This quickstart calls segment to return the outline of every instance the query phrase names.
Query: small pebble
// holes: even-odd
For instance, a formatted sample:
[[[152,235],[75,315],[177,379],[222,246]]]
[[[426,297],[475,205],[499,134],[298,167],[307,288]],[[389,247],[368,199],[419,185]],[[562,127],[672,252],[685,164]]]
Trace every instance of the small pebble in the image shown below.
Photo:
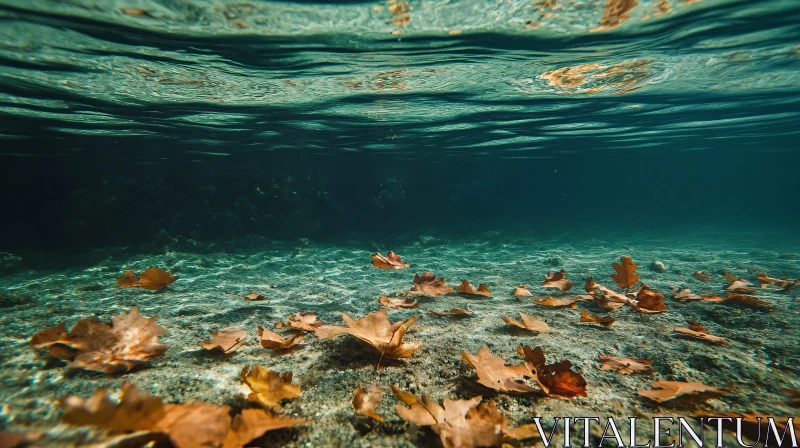
[[[649,269],[655,272],[662,273],[667,271],[667,267],[663,262],[656,260],[652,262]]]

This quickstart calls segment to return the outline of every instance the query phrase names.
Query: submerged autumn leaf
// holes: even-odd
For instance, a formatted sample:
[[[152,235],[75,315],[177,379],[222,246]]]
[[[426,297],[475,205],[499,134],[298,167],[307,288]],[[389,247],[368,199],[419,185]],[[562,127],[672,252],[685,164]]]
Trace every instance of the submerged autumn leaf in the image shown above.
[[[360,385],[355,389],[352,402],[355,412],[364,415],[377,421],[383,424],[384,420],[383,417],[376,413],[376,409],[382,398],[385,392],[386,391],[375,383],[374,382],[366,392]]]
[[[240,376],[244,384],[246,393],[249,400],[255,401],[269,407],[280,407],[279,402],[284,399],[290,399],[300,397],[301,393],[300,386],[296,384],[291,384],[293,375],[292,372],[278,373],[255,365],[250,366],[246,366],[242,369]]]
[[[218,331],[220,332],[208,331],[213,338],[210,340],[203,340],[202,345],[204,349],[209,350],[221,349],[224,354],[228,354],[233,352],[242,346],[247,339],[247,332],[244,330],[234,330],[230,331]]]
[[[288,318],[288,323],[276,322],[275,324],[275,328],[288,328],[308,332],[313,332],[324,323],[321,321],[317,320],[317,313],[313,312],[309,313],[298,313],[291,314]]]
[[[636,392],[640,395],[660,403],[671,400],[683,395],[694,395],[705,394],[710,395],[722,393],[723,391],[699,382],[663,381],[656,381],[650,384],[655,390],[643,390]]]
[[[479,295],[489,297],[491,297],[491,293],[488,288],[489,288],[489,284],[479,284],[479,286],[476,290],[466,279],[456,288],[456,291],[464,294],[473,295]]]
[[[639,266],[634,262],[630,256],[624,256],[620,258],[620,263],[612,263],[612,268],[617,272],[610,276],[617,284],[620,288],[628,289],[633,287],[638,281],[641,275],[634,272]]]
[[[527,285],[523,284],[516,287],[515,288],[513,292],[513,296],[521,297],[526,296],[533,296],[533,294],[527,289]]]
[[[772,303],[767,301],[761,300],[755,297],[738,294],[728,294],[727,298],[724,303],[736,304],[748,307],[756,308],[757,307],[771,307]]]
[[[259,294],[257,291],[253,290],[247,294],[239,294],[226,291],[222,291],[230,295],[235,295],[244,298],[245,301],[265,301],[270,300],[269,297]]]
[[[471,310],[467,307],[463,308],[464,309],[459,308],[455,308],[445,311],[429,311],[429,313],[434,315],[441,316],[455,315],[458,316],[465,316],[471,314]]]
[[[604,326],[609,327],[616,321],[613,317],[609,316],[602,317],[593,315],[585,310],[580,310],[581,316],[580,323],[597,323]]]
[[[372,264],[377,268],[386,269],[402,269],[410,267],[410,264],[406,263],[403,263],[401,257],[396,254],[390,250],[386,256],[381,255],[380,253],[376,253],[371,255]]]
[[[41,331],[35,334],[30,341],[31,346],[35,348],[47,347],[50,355],[60,359],[70,361],[67,367],[98,371],[108,373],[123,373],[138,365],[156,357],[163,356],[169,346],[158,343],[158,337],[166,333],[166,329],[157,325],[157,317],[145,318],[139,314],[138,307],[132,307],[128,314],[124,313],[112,318],[111,324],[107,324],[94,319],[84,319],[77,322],[69,333],[64,323]]]
[[[123,276],[117,278],[118,286],[123,288],[140,287],[144,289],[155,291],[162,289],[177,280],[180,277],[172,276],[170,272],[150,267],[146,271],[142,273],[138,279],[132,271],[125,271]]]
[[[674,328],[673,332],[677,333],[687,335],[701,340],[718,344],[728,344],[729,342],[723,338],[709,334],[707,329],[697,322],[691,321],[687,321],[689,328]]]
[[[666,306],[664,303],[664,297],[656,290],[648,288],[644,285],[637,295],[637,305],[636,310],[640,312],[649,313],[660,313],[667,310]]]
[[[630,358],[611,356],[600,354],[598,356],[600,364],[599,370],[608,370],[617,372],[621,374],[641,373],[642,374],[652,374],[653,370],[651,366],[652,362],[651,360],[644,358]]]
[[[397,414],[405,421],[421,426],[430,426],[433,431],[439,435],[443,448],[470,448],[500,446],[504,441],[524,440],[540,436],[534,424],[524,425],[514,428],[509,427],[506,419],[499,413],[494,402],[481,403],[482,397],[476,396],[469,400],[452,400],[445,398],[442,406],[423,394],[420,400],[410,393],[391,386],[393,394],[402,402],[408,406],[396,405]]]
[[[586,281],[584,287],[586,291],[591,295],[597,305],[607,311],[615,311],[625,305],[636,306],[636,300],[623,294],[618,293],[610,289],[595,282],[594,277],[589,277]]]
[[[572,288],[573,284],[572,280],[566,279],[566,273],[563,269],[559,272],[550,272],[544,276],[544,280],[541,286],[545,288],[555,288],[565,292]]]
[[[542,350],[539,346],[532,350],[529,346],[522,346],[518,348],[518,353],[524,358],[526,367],[532,372],[534,378],[542,389],[547,395],[556,395],[565,397],[586,396],[586,388],[587,384],[585,380],[579,373],[572,371],[572,365],[570,361],[566,360],[552,364],[547,364]]]
[[[517,321],[509,317],[502,317],[503,321],[509,325],[533,332],[538,333],[544,333],[552,331],[548,325],[538,317],[519,312],[521,321]]]
[[[414,285],[411,289],[412,292],[434,297],[454,291],[452,287],[444,283],[444,278],[442,277],[436,278],[435,274],[425,271],[421,276],[417,274],[414,279]]]
[[[379,298],[379,302],[384,306],[395,309],[406,308],[412,309],[420,307],[419,306],[418,300],[395,298],[382,295]]]
[[[689,288],[673,288],[673,299],[682,303],[684,302],[693,301],[697,300],[698,301],[704,300],[701,296],[696,294],[693,294]]]
[[[535,299],[535,303],[539,305],[551,307],[564,308],[577,308],[576,301],[571,299],[560,297],[540,296]]]
[[[524,364],[507,366],[505,360],[490,353],[487,346],[483,346],[476,355],[461,351],[462,360],[475,370],[478,376],[477,382],[486,387],[502,392],[509,392],[528,393],[535,392],[536,389],[523,383],[516,381],[524,377],[533,378],[533,374],[528,366]]]
[[[301,335],[294,335],[286,339],[277,334],[258,325],[257,329],[260,340],[260,344],[262,347],[278,351],[289,350],[302,342],[305,336]]]
[[[415,315],[406,321],[399,321],[391,324],[388,319],[386,310],[382,309],[376,312],[371,313],[359,320],[354,320],[345,313],[342,313],[343,318],[348,327],[343,327],[328,325],[321,326],[315,332],[315,336],[321,339],[327,339],[345,333],[349,334],[371,345],[383,355],[392,358],[410,358],[413,353],[422,347],[422,343],[411,343],[402,341],[407,329],[418,319]]]

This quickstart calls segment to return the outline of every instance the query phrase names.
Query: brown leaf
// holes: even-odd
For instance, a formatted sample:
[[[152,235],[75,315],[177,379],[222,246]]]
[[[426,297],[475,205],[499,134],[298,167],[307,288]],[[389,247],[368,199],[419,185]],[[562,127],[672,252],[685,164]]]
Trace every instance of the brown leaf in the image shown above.
[[[396,411],[403,420],[421,426],[430,426],[433,431],[439,435],[444,448],[470,448],[500,446],[504,439],[522,440],[527,438],[540,437],[534,425],[525,425],[515,428],[509,428],[507,421],[498,411],[495,402],[481,403],[482,397],[476,396],[469,400],[452,400],[445,398],[442,406],[423,394],[420,400],[413,395],[392,386],[392,391],[398,399],[411,408],[396,404]]]
[[[711,279],[712,277],[710,274],[705,271],[701,270],[697,270],[699,271],[695,271],[692,275],[695,279],[702,281],[707,281]]]
[[[738,280],[738,277],[737,277],[730,273],[726,271],[724,271],[723,274],[724,278],[732,282]]]
[[[315,336],[321,339],[331,338],[343,333],[347,333],[371,345],[383,355],[393,358],[410,358],[413,353],[422,347],[421,343],[401,342],[408,328],[419,318],[414,316],[406,321],[400,321],[390,324],[386,310],[383,309],[372,313],[359,320],[354,320],[346,314],[342,313],[343,318],[348,327],[343,327],[328,325],[321,326],[315,332]]]
[[[666,306],[664,303],[664,297],[657,290],[646,288],[642,288],[637,295],[638,304],[636,310],[640,312],[651,313],[659,313],[667,310]]]
[[[276,322],[275,324],[275,328],[287,328],[309,332],[313,332],[323,324],[323,322],[317,320],[317,313],[312,312],[310,313],[298,313],[291,314],[288,318],[288,323]]]
[[[678,301],[682,303],[685,302],[699,300],[703,300],[702,296],[695,294],[693,294],[689,288],[684,288],[682,289],[678,289],[674,292],[673,299]]]
[[[536,391],[536,389],[525,384],[517,382],[516,380],[525,377],[533,377],[531,370],[524,364],[520,365],[506,366],[505,360],[491,354],[487,346],[483,346],[475,356],[464,351],[461,352],[462,359],[471,367],[476,370],[478,377],[477,382],[486,387],[503,392],[509,392],[530,393]]]
[[[230,331],[218,331],[220,332],[208,331],[213,338],[210,340],[202,340],[202,347],[207,350],[221,349],[224,354],[232,353],[242,346],[247,339],[247,334],[246,330],[234,330]]]
[[[517,321],[509,317],[503,317],[502,319],[509,325],[513,326],[533,332],[540,333],[546,333],[552,331],[548,325],[538,317],[519,312],[521,321]]]
[[[716,303],[721,303],[726,301],[727,299],[714,293],[710,293],[712,294],[701,294],[700,297],[703,301],[707,302]]]
[[[599,354],[598,357],[601,363],[600,370],[608,370],[617,372],[621,374],[630,374],[635,373],[648,374],[652,374],[653,370],[651,366],[652,362],[651,360],[644,358],[632,358],[618,357]]]
[[[130,16],[137,17],[154,18],[148,11],[143,9],[127,8],[120,8],[120,12],[124,14]]]
[[[136,278],[136,275],[131,271],[125,271],[123,276],[117,278],[118,286],[123,288],[140,287],[147,290],[156,291],[162,289],[180,278],[176,276],[171,276],[170,272],[150,267],[148,269],[139,276],[142,278]]]
[[[246,301],[266,301],[271,299],[266,296],[259,294],[257,291],[253,290],[248,294],[238,294],[226,291],[223,291],[227,294],[241,296]]]
[[[774,284],[778,287],[783,288],[794,283],[794,281],[790,280],[783,280],[775,278],[770,277],[765,273],[760,273],[757,275],[757,279],[762,289],[768,285],[772,285]]]
[[[533,294],[527,289],[527,285],[522,285],[516,286],[513,292],[513,296],[521,297],[524,296],[533,296]]]
[[[724,338],[708,334],[706,330],[701,325],[700,327],[703,331],[692,329],[678,327],[673,330],[676,333],[687,335],[702,340],[718,344],[728,344],[729,342]]]
[[[465,279],[456,289],[458,292],[471,295],[479,295],[484,296],[491,297],[491,293],[488,288],[488,284],[480,284],[477,290]]]
[[[611,275],[611,277],[617,284],[620,288],[632,288],[638,281],[641,275],[634,272],[639,266],[633,262],[631,256],[624,256],[620,258],[620,263],[612,263],[612,268],[617,272]]]
[[[165,404],[165,417],[157,423],[155,429],[168,434],[170,439],[176,447],[183,448],[220,446],[225,439],[231,425],[230,406],[218,406],[211,403],[190,401],[182,404]]]
[[[671,400],[683,395],[714,394],[722,393],[723,391],[707,385],[697,382],[665,381],[656,381],[650,384],[656,390],[643,390],[636,392],[640,395],[660,403]]]
[[[454,292],[453,288],[444,283],[444,278],[442,277],[436,278],[435,275],[427,271],[425,271],[422,276],[416,274],[414,280],[414,285],[411,289],[412,292],[416,292],[425,295],[435,297],[447,293]]]
[[[377,421],[383,424],[384,420],[383,417],[376,413],[376,409],[386,391],[375,383],[374,382],[366,392],[360,385],[355,389],[352,402],[355,412],[364,415]]]
[[[124,381],[118,402],[113,401],[105,389],[97,389],[91,398],[85,401],[81,397],[73,396],[64,399],[60,403],[63,409],[62,422],[78,426],[94,426],[113,431],[137,431],[154,429],[158,423],[166,414],[162,400],[139,392],[135,385]]]
[[[587,384],[584,378],[578,373],[571,370],[572,366],[571,362],[566,360],[552,364],[545,364],[545,357],[540,347],[531,350],[529,346],[522,346],[518,348],[518,353],[525,359],[525,364],[532,373],[534,378],[542,389],[548,395],[555,395],[567,397],[583,396],[587,396],[586,389]]]
[[[303,335],[294,335],[286,339],[283,338],[278,334],[259,326],[258,325],[257,329],[260,340],[261,347],[279,351],[282,350],[287,350],[299,344],[303,341],[304,337]]]
[[[738,294],[728,294],[727,298],[725,303],[732,303],[749,307],[771,307],[772,303],[767,301],[761,300],[755,297]]]
[[[255,401],[269,407],[280,407],[279,402],[284,399],[290,399],[300,397],[301,393],[299,384],[291,384],[293,376],[291,372],[280,373],[274,372],[256,365],[250,367],[246,366],[241,371],[240,376],[245,386],[245,391],[249,400]]]
[[[12,432],[0,431],[0,448],[22,448],[33,444],[42,437],[42,433],[30,432]]]
[[[379,298],[379,302],[384,306],[395,309],[406,308],[413,309],[419,307],[419,304],[417,300],[409,299],[392,298],[387,296],[381,295]]]
[[[463,316],[471,314],[471,310],[467,307],[462,309],[456,308],[446,311],[429,311],[429,313],[435,315],[440,316],[455,315],[459,315]]]
[[[381,255],[380,253],[376,253],[371,255],[372,264],[377,268],[386,269],[402,269],[410,267],[410,264],[406,263],[403,263],[401,257],[396,254],[390,250],[386,256]]]
[[[699,323],[695,321],[693,321],[687,320],[687,323],[692,331],[704,333],[708,333],[707,329]]]
[[[41,331],[34,335],[30,342],[32,347],[37,348],[47,347],[52,356],[69,361],[68,368],[77,368],[108,373],[123,373],[155,357],[163,356],[169,346],[157,342],[159,337],[168,331],[156,324],[157,317],[145,318],[140,316],[138,307],[132,307],[129,314],[123,313],[112,318],[111,325],[92,319],[79,320],[68,334],[64,323]]]
[[[544,280],[541,286],[547,288],[556,288],[564,292],[565,292],[572,288],[573,284],[571,280],[566,279],[566,273],[563,269],[559,272],[550,272],[544,276]]]
[[[616,321],[613,317],[609,316],[601,317],[592,315],[592,314],[584,310],[580,310],[581,316],[580,323],[597,323],[607,327],[609,327]]]
[[[596,283],[593,277],[589,277],[585,283],[584,288],[593,297],[596,304],[606,311],[615,311],[627,304],[636,307],[636,301],[628,296],[616,292]]]
[[[617,27],[630,18],[630,12],[639,5],[639,2],[635,0],[608,0],[598,27],[588,29],[591,32],[606,31]]]
[[[731,292],[739,294],[752,294],[757,292],[756,290],[748,287],[748,286],[753,285],[749,281],[742,279],[737,279],[725,287],[724,289]]]
[[[312,423],[310,421],[278,416],[263,409],[252,409],[245,409],[239,414],[234,417],[230,428],[226,435],[223,448],[239,448],[247,445],[253,440],[260,437],[265,433],[272,430]]]
[[[535,299],[536,304],[550,307],[567,308],[577,308],[576,301],[571,299],[566,298],[545,296],[540,296]]]

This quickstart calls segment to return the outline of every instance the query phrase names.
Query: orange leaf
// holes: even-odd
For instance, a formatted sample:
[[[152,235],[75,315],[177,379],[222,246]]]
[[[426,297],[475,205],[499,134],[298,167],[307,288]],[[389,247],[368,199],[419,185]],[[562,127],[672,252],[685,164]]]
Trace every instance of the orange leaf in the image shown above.
[[[365,391],[360,385],[355,389],[352,404],[356,412],[371,418],[381,423],[385,421],[380,415],[376,413],[376,409],[382,398],[385,392],[385,390],[374,383],[370,387],[368,391]]]
[[[544,276],[544,281],[540,286],[547,288],[556,288],[564,292],[565,292],[572,288],[573,284],[571,280],[566,279],[566,273],[563,269],[559,272],[550,272]]]
[[[682,303],[685,302],[699,300],[703,300],[702,296],[695,294],[693,294],[689,288],[677,289],[676,287],[673,297],[673,299],[678,301]]]
[[[524,296],[533,296],[533,294],[527,289],[527,285],[522,285],[516,286],[513,292],[513,296],[521,297]]]
[[[686,335],[691,336],[698,339],[710,342],[720,344],[728,344],[727,340],[721,337],[715,336],[710,334],[701,326],[699,326],[699,329],[691,328],[693,329],[681,328],[674,328],[673,332]],[[694,322],[690,322],[690,327],[692,323],[697,324]]]
[[[411,289],[411,291],[416,293],[434,297],[447,293],[454,292],[453,288],[444,283],[444,278],[442,277],[436,278],[435,274],[425,271],[421,276],[417,274],[414,279],[414,285]]]
[[[577,308],[576,301],[571,299],[556,297],[544,296],[540,296],[535,299],[535,304],[551,307],[556,307]]]
[[[651,366],[652,362],[651,360],[644,358],[630,358],[610,356],[599,354],[598,357],[601,363],[600,370],[609,370],[617,372],[621,374],[641,373],[642,374],[652,374],[653,370]]]
[[[422,347],[422,343],[411,343],[402,341],[407,329],[419,318],[414,316],[406,321],[400,321],[390,324],[385,308],[372,313],[359,320],[354,320],[345,313],[342,313],[343,318],[348,327],[343,327],[328,325],[321,326],[315,332],[315,336],[321,339],[327,339],[345,333],[349,334],[371,345],[383,355],[392,358],[410,358],[413,353]]]
[[[480,284],[477,290],[465,279],[456,289],[456,291],[464,294],[473,295],[480,295],[484,296],[491,297],[491,294],[488,288],[488,284]]]
[[[287,328],[309,332],[313,332],[324,323],[317,320],[317,313],[298,313],[291,314],[288,318],[288,323],[276,322],[275,324],[275,328]]]
[[[592,315],[592,314],[584,310],[580,310],[581,316],[580,323],[598,323],[604,326],[609,327],[616,321],[613,317],[609,316],[601,317]]]
[[[641,275],[634,272],[639,266],[633,262],[631,256],[624,256],[620,258],[620,263],[612,263],[612,268],[617,272],[611,275],[611,277],[617,284],[620,288],[632,288],[638,281]]]
[[[638,303],[636,310],[640,312],[651,313],[659,313],[667,310],[666,306],[664,303],[664,297],[656,290],[643,287],[639,292],[637,296]]]
[[[302,342],[305,336],[301,335],[294,335],[287,339],[283,338],[278,334],[258,326],[257,329],[260,340],[260,344],[262,347],[278,351],[288,350],[296,346]]]
[[[221,349],[224,354],[232,353],[242,346],[247,339],[247,332],[244,330],[235,330],[229,331],[209,332],[212,337],[212,340],[202,340],[202,347],[207,350]]]
[[[119,287],[125,288],[129,288],[134,287],[139,280],[139,279],[134,272],[128,270],[123,273],[123,276],[117,278],[117,282]]]
[[[754,297],[738,294],[728,294],[727,299],[724,303],[732,303],[741,305],[749,307],[771,307],[772,303],[767,301],[761,300]]]
[[[246,393],[249,400],[255,401],[270,407],[280,407],[279,402],[284,399],[289,399],[296,398],[301,396],[300,386],[292,383],[292,372],[287,372],[280,374],[258,366],[254,365],[250,367],[246,366],[241,371],[240,376],[244,384]]]
[[[537,333],[544,333],[552,331],[548,325],[538,317],[519,312],[521,321],[517,321],[509,317],[503,317],[502,319],[509,325]]]
[[[753,284],[748,281],[743,279],[738,279],[728,284],[724,289],[731,292],[739,294],[752,294],[757,292],[756,290],[748,287]]]
[[[518,353],[525,359],[526,365],[533,374],[535,379],[542,389],[548,395],[555,395],[567,397],[583,396],[587,396],[586,389],[587,384],[584,378],[578,373],[571,370],[572,366],[571,362],[567,360],[552,364],[545,364],[545,357],[541,348],[537,347],[531,351],[530,346],[523,346],[518,348]]]
[[[536,389],[525,384],[520,383],[515,380],[525,377],[533,377],[531,370],[524,364],[520,365],[506,366],[505,360],[491,354],[487,346],[483,346],[477,354],[473,355],[464,351],[461,352],[462,358],[465,362],[477,372],[478,378],[477,382],[486,387],[503,392],[513,392],[526,393],[535,392]]]
[[[379,298],[379,302],[384,306],[395,309],[406,308],[412,309],[414,308],[418,308],[419,304],[417,300],[409,299],[392,298],[387,296],[381,295]]]
[[[435,315],[439,316],[454,315],[465,316],[471,314],[471,310],[467,307],[462,309],[456,308],[446,311],[429,311],[429,313]]]
[[[410,264],[406,263],[403,263],[401,257],[396,254],[392,251],[389,251],[385,257],[378,253],[371,255],[371,258],[373,266],[383,269],[402,269],[410,267]]]
[[[117,278],[117,282],[118,286],[123,288],[140,287],[148,290],[157,291],[171,284],[179,278],[171,276],[170,272],[150,267],[146,271],[141,274],[141,278],[136,278],[136,275],[131,271],[125,271],[123,276]]]
[[[723,391],[699,382],[663,381],[656,381],[650,384],[656,390],[643,390],[636,392],[640,395],[660,403],[671,400],[683,395],[694,395],[705,394],[709,395],[722,393]]]

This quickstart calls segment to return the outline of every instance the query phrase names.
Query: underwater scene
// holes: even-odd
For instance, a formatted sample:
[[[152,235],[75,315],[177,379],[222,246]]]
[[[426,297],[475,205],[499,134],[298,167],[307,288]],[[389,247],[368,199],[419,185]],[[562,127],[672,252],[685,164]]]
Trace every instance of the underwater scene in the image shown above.
[[[0,0],[0,448],[35,447],[394,447],[798,447],[800,435],[800,334],[800,0]]]

